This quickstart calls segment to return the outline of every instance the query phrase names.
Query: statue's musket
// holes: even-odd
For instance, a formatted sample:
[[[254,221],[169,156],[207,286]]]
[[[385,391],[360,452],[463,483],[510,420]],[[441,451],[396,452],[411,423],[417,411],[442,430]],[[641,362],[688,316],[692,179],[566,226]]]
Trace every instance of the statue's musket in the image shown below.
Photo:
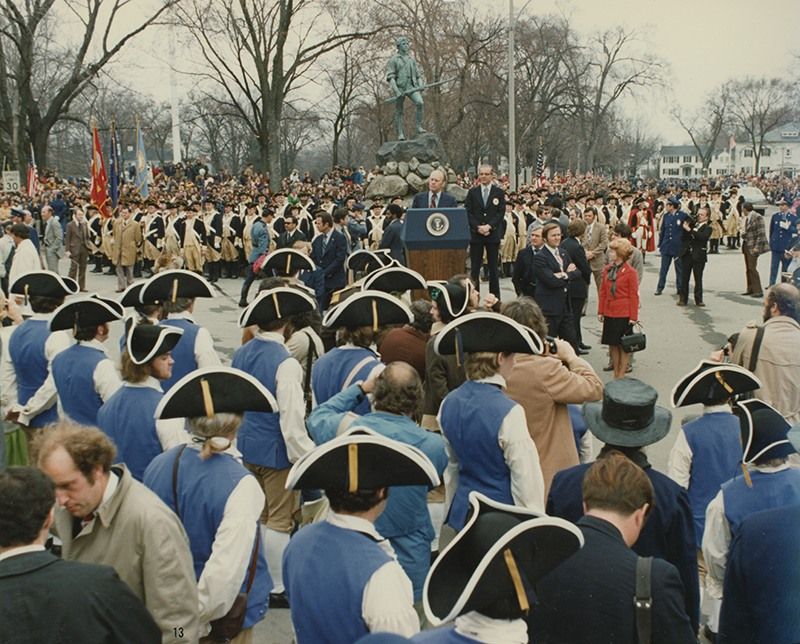
[[[432,83],[427,84],[404,91],[402,94],[388,98],[383,102],[389,103],[406,97],[416,92],[420,92],[432,87],[434,87],[457,79],[459,77],[455,77],[443,80]]]

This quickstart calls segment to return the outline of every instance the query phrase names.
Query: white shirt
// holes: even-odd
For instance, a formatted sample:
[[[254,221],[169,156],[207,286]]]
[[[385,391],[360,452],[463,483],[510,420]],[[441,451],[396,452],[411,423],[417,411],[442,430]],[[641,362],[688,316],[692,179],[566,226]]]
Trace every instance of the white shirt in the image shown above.
[[[223,616],[230,610],[246,576],[251,559],[260,515],[264,505],[265,497],[262,489],[255,477],[249,474],[242,478],[232,491],[226,502],[222,519],[214,536],[211,554],[198,581],[199,619],[208,632],[207,623]],[[225,452],[241,463],[241,453],[232,444]],[[199,445],[190,444],[188,449],[199,449]]]
[[[17,278],[29,272],[41,270],[42,266],[40,257],[33,243],[30,239],[24,239],[16,248],[9,273],[9,286],[14,284]]]
[[[198,368],[202,368],[220,366],[221,362],[219,356],[214,348],[213,338],[208,330],[201,326],[198,330],[196,337],[194,349],[194,354]],[[196,324],[191,313],[186,311],[175,313],[170,313],[167,319],[183,319]]]
[[[396,555],[390,543],[379,534],[372,523],[365,519],[349,515],[338,514],[331,511],[326,520],[336,527],[364,533],[375,539],[378,544],[392,559],[376,570],[365,585],[362,597],[362,616],[370,632],[386,632],[411,637],[420,631],[419,618],[413,606],[413,591],[411,581],[397,561]]]
[[[38,390],[22,405],[18,403],[18,396],[16,370],[11,358],[8,348],[11,336],[18,327],[13,325],[4,343],[2,355],[0,359],[0,405],[5,412],[11,410],[20,411],[18,422],[27,426],[31,419],[50,408],[57,400],[57,394],[50,370],[53,358],[62,351],[72,345],[74,341],[69,331],[58,331],[50,334],[46,340],[44,348],[45,356],[48,362],[48,375]],[[49,320],[52,314],[35,313],[30,319],[39,320]]]
[[[690,482],[693,453],[686,439],[683,429],[681,428],[669,456],[668,463],[668,476],[687,490]],[[703,406],[703,415],[714,413],[732,413],[729,405],[725,404],[716,406]]]
[[[156,432],[163,451],[166,451],[177,445],[189,443],[191,441],[191,437],[185,429],[185,422],[183,418],[171,418],[169,419],[156,419],[155,424]],[[152,376],[148,376],[145,380],[139,383],[132,383],[124,381],[122,386],[130,388],[151,388],[163,394],[163,390],[159,381]]]
[[[515,404],[502,421],[498,434],[498,445],[502,451],[510,473],[511,493],[515,504],[543,514],[545,513],[545,486],[537,449],[529,433],[524,410],[519,404]],[[458,486],[459,478],[459,460],[443,433],[442,434],[448,456],[448,464],[444,474],[444,480],[446,493],[445,508],[449,509]],[[505,389],[506,381],[502,376],[496,374],[487,378],[476,380],[477,382],[499,385]],[[437,418],[441,427],[441,411]]]
[[[31,544],[13,548],[5,552],[0,554],[0,562],[15,556],[36,552],[40,552],[45,550],[44,546],[39,544]]]
[[[276,372],[276,399],[278,407],[280,428],[286,445],[288,460],[293,463],[316,446],[308,435],[305,425],[305,402],[302,385],[303,381],[303,370],[296,358],[290,357],[281,363]],[[279,333],[259,331],[254,337],[254,341],[273,341],[285,347],[283,335]]]
[[[705,591],[703,603],[703,612],[709,614],[709,626],[712,631],[718,632],[719,613],[723,594],[723,585],[728,553],[732,537],[730,527],[725,512],[723,493],[721,489],[707,507],[705,529],[702,541],[702,550],[707,570],[705,581]],[[747,466],[752,470],[767,473],[775,473],[795,466],[790,463],[785,463],[775,467],[765,467],[754,465]]]

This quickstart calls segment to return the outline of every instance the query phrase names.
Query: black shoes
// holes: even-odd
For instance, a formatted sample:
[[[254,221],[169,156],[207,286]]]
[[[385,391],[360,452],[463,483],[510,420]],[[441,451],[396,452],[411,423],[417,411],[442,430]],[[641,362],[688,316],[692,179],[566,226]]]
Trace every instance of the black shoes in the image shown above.
[[[587,351],[591,350],[592,347],[583,343],[579,343],[579,348],[585,351]]]
[[[677,306],[679,306],[683,307],[687,306],[687,301],[683,300],[679,300],[677,303]]]
[[[700,307],[704,307],[706,306],[704,302],[700,301],[701,302],[695,302],[695,306]]]
[[[587,350],[580,348],[577,349],[576,354],[579,356],[584,355],[588,355],[590,352]]]
[[[248,302],[245,300],[240,300],[238,306],[241,308],[245,308],[248,306]]]
[[[657,290],[654,294],[654,295],[659,296],[663,293],[663,290]]]
[[[290,608],[288,599],[284,590],[283,592],[279,593],[270,593],[269,598],[269,608],[286,609]]]

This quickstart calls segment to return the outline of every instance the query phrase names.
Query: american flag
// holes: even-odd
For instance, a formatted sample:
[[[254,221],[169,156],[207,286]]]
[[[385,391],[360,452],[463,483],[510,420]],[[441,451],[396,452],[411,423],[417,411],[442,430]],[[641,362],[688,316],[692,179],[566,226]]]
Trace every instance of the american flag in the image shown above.
[[[26,186],[28,197],[32,199],[36,196],[38,185],[37,167],[36,167],[33,148],[31,144],[31,154],[27,172],[27,181]]]
[[[540,144],[537,156],[535,170],[535,178],[536,176],[535,184],[537,188],[541,186],[543,177],[544,167],[544,158],[543,149],[540,141]]]

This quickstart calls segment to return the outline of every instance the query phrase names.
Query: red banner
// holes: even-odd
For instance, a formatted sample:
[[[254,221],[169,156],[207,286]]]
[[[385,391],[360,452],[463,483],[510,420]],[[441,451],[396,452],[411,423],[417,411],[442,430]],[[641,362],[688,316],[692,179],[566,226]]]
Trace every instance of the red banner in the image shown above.
[[[107,218],[111,216],[111,210],[108,195],[108,182],[101,149],[98,131],[96,125],[93,128],[93,137],[91,171],[91,202],[99,211],[102,217]]]

